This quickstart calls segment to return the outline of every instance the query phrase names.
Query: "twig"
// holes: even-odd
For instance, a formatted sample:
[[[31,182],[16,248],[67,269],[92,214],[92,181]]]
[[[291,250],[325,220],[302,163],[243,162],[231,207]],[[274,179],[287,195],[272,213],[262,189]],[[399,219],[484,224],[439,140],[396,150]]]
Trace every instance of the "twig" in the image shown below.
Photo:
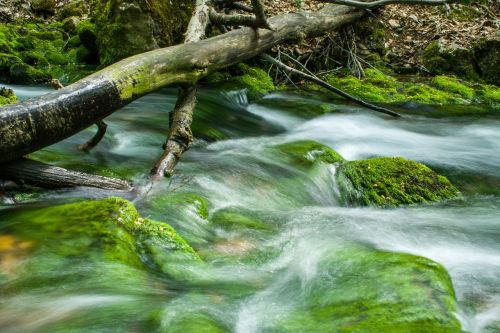
[[[456,1],[454,0],[378,0],[370,2],[364,2],[352,0],[321,0],[322,2],[326,2],[331,3],[353,7],[363,9],[371,9],[376,8],[387,5],[394,4],[404,4],[427,5],[441,5]]]
[[[292,73],[300,76],[307,80],[311,81],[357,104],[368,108],[375,111],[390,115],[394,117],[401,117],[400,114],[382,107],[374,105],[352,96],[341,90],[314,76],[305,73],[294,68],[290,67],[278,60],[266,54],[262,54],[261,57],[266,60],[275,65],[283,69]]]

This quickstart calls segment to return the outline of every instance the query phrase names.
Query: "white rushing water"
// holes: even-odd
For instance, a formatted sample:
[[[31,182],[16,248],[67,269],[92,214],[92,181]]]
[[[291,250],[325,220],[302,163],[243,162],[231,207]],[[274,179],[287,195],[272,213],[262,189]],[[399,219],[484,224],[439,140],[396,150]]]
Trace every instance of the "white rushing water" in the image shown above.
[[[444,265],[451,276],[459,304],[458,317],[465,331],[473,333],[489,333],[488,327],[500,320],[500,199],[497,188],[500,177],[500,117],[456,117],[436,118],[408,115],[401,119],[393,119],[341,104],[328,104],[328,108],[342,111],[310,119],[288,109],[290,104],[311,103],[311,107],[325,102],[314,97],[280,93],[266,97],[265,103],[250,103],[241,92],[226,94],[201,91],[199,113],[212,108],[210,125],[228,135],[227,139],[214,142],[199,142],[185,154],[174,179],[162,183],[134,201],[143,216],[168,221],[190,242],[207,256],[208,268],[190,267],[186,269],[199,280],[184,289],[174,285],[171,290],[162,277],[150,277],[154,286],[167,285],[168,297],[158,291],[155,295],[140,284],[133,293],[142,294],[138,307],[147,303],[148,296],[161,306],[161,331],[169,332],[170,323],[189,312],[209,313],[237,333],[267,332],[268,324],[283,319],[301,304],[317,283],[324,278],[321,263],[324,258],[352,244],[361,244],[377,249],[421,255]],[[448,203],[421,205],[395,209],[341,207],[335,179],[335,166],[324,165],[311,175],[284,163],[268,152],[271,145],[305,139],[316,140],[333,148],[349,161],[376,156],[400,156],[426,163],[452,176],[471,178],[464,186],[462,199]],[[50,152],[84,163],[103,165],[112,169],[131,168],[135,180],[140,182],[160,152],[167,126],[163,121],[175,102],[174,91],[152,94],[126,107],[109,118],[109,130],[106,140],[90,154],[78,155],[73,148],[92,132],[87,131],[49,148]],[[119,302],[131,302],[125,290],[116,295],[77,294],[72,284],[64,297],[52,290],[41,298],[28,292],[8,298],[18,305],[0,309],[0,317],[13,316],[12,322],[21,321],[22,309],[33,312],[22,324],[7,326],[12,330],[29,328],[41,321],[53,321],[73,315],[83,308]],[[211,215],[224,208],[236,208],[249,211],[270,223],[276,232],[228,231],[215,228],[188,209],[175,212],[168,207],[150,206],[149,202],[173,190],[199,193],[208,200]],[[75,196],[100,197],[106,194],[95,191],[78,189],[50,193],[45,199]],[[271,255],[265,260],[245,261],[244,255],[255,248]],[[28,87],[12,87],[22,96],[33,96],[33,89]],[[27,305],[37,299],[31,308]]]

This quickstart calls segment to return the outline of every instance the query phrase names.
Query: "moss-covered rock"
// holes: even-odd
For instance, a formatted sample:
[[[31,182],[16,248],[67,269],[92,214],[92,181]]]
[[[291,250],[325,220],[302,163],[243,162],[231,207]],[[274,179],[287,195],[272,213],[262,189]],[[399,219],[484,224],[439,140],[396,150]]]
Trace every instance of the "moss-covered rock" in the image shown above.
[[[497,35],[491,38],[481,40],[475,45],[474,50],[474,57],[479,69],[481,73],[482,78],[487,82],[495,85],[500,86],[500,36]]]
[[[443,333],[461,333],[461,325],[455,316],[456,302],[454,291],[449,275],[441,265],[428,259],[414,255],[373,250],[365,248],[354,247],[335,252],[325,258],[318,264],[315,278],[304,287],[304,281],[297,279],[289,282],[287,290],[300,290],[304,293],[305,301],[300,301],[294,312],[279,320],[277,327],[266,327],[273,332],[352,332],[362,333],[381,332],[394,333],[398,332],[413,333],[430,332]]]
[[[249,214],[244,214],[242,208],[228,208],[226,209],[219,210],[212,215],[210,219],[211,224],[222,228],[228,230],[239,230],[243,229],[262,230],[266,231],[272,229],[272,226],[261,220],[257,218],[249,216]]]
[[[430,43],[423,52],[422,60],[426,68],[431,72],[435,74],[453,73],[463,78],[473,80],[478,79],[479,76],[474,67],[473,54],[471,50],[453,44],[445,47],[441,41],[437,40]]]
[[[44,244],[40,251],[48,251],[53,254],[63,257],[73,256],[92,257],[98,257],[104,260],[114,260],[139,268],[143,266],[140,255],[144,253],[151,256],[154,261],[158,247],[192,260],[199,260],[198,256],[193,250],[169,225],[165,223],[142,219],[133,205],[129,202],[120,198],[109,198],[104,200],[94,201],[86,201],[24,211],[17,213],[6,219],[15,220],[18,224],[10,231],[19,237],[28,239],[37,244]]]
[[[0,106],[4,105],[9,104],[15,103],[17,100],[17,98],[12,89],[9,89],[4,87],[0,87]]]
[[[308,168],[318,162],[329,163],[334,163],[343,161],[343,158],[335,151],[329,147],[315,141],[309,140],[302,141],[296,141],[275,146],[272,147],[274,152],[278,152],[283,159],[290,163]]]
[[[337,180],[343,202],[350,205],[361,205],[394,206],[444,200],[456,197],[459,193],[446,177],[439,175],[425,165],[399,157],[391,158],[384,157],[343,163],[339,168],[337,174]]]
[[[194,2],[177,0],[167,2],[159,0],[148,1],[142,0],[97,0],[92,3],[91,16],[97,27],[97,42],[101,64],[108,65],[121,59],[135,54],[170,45],[179,42],[190,18]]]
[[[31,3],[31,7],[33,11],[44,14],[53,14],[55,13],[56,5],[56,0],[32,0]]]
[[[65,4],[65,5],[58,9],[57,13],[57,17],[58,21],[63,21],[68,18],[72,18],[81,17],[89,13],[89,6],[87,1],[81,0],[71,0]]]
[[[457,94],[467,99],[472,99],[474,96],[474,89],[462,83],[457,79],[445,76],[437,76],[432,79],[432,83],[439,89],[443,91]]]

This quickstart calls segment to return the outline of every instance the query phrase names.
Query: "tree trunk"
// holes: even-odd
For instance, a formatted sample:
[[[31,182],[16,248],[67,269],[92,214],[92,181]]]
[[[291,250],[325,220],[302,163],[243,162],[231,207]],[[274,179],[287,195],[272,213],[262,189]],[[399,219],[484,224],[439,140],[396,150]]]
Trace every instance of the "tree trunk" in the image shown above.
[[[0,163],[14,160],[44,147],[62,140],[90,126],[120,108],[138,98],[158,89],[171,84],[193,84],[202,77],[212,72],[256,56],[278,44],[292,40],[298,40],[324,34],[362,17],[364,11],[349,7],[333,5],[326,5],[322,10],[312,13],[294,13],[279,15],[268,20],[273,30],[246,28],[237,29],[225,34],[194,43],[189,43],[152,51],[127,58],[62,89],[35,99],[20,103],[3,107],[0,111]]]

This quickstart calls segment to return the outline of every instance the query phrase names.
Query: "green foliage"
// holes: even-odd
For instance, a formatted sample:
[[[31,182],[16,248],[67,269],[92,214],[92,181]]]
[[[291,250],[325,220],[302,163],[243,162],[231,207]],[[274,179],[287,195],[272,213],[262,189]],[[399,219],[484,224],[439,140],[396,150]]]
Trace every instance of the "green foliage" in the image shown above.
[[[343,163],[338,170],[337,177],[342,199],[345,203],[353,205],[371,205],[392,207],[402,205],[444,200],[456,197],[459,193],[446,177],[437,174],[425,165],[399,157],[391,158],[384,157]]]
[[[361,247],[352,247],[332,253],[324,258],[318,265],[317,277],[304,288],[299,279],[290,281],[287,287],[291,290],[302,290],[306,301],[301,301],[291,314],[281,319],[276,327],[269,327],[269,331],[278,332],[306,332],[365,333],[378,332],[397,333],[401,332],[416,333],[426,332],[431,333],[461,333],[461,326],[455,316],[456,302],[453,287],[449,276],[443,266],[426,258],[408,254],[373,250]]]

